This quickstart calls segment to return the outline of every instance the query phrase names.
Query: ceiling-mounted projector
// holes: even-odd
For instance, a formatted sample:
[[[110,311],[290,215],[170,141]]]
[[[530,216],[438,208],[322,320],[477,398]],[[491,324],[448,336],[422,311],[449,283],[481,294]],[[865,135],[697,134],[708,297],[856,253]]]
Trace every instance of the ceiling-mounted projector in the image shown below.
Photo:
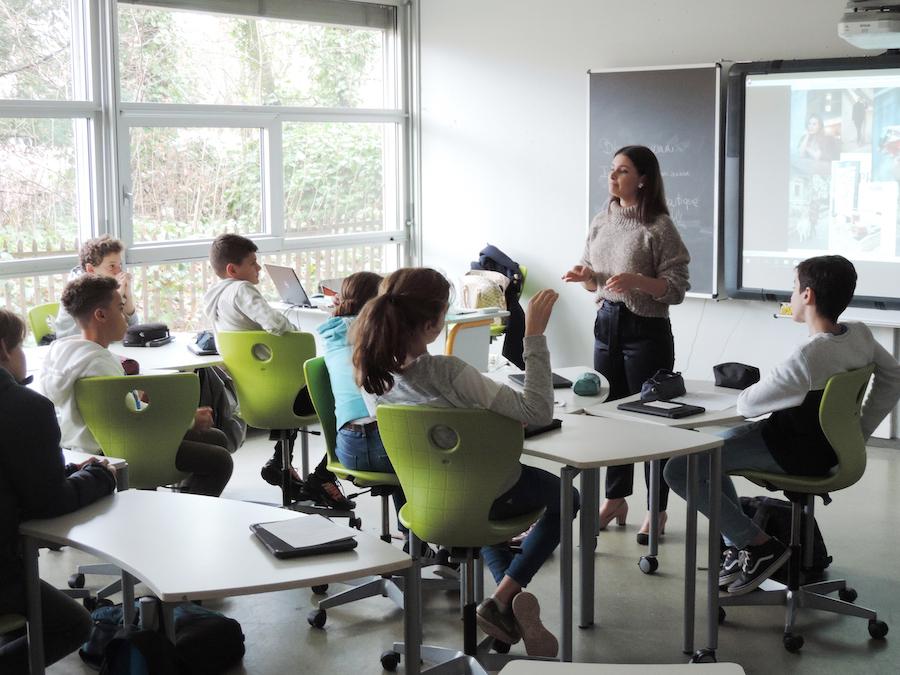
[[[843,17],[838,26],[838,35],[847,42],[861,49],[900,49],[900,2],[886,2],[882,0],[849,0]]]

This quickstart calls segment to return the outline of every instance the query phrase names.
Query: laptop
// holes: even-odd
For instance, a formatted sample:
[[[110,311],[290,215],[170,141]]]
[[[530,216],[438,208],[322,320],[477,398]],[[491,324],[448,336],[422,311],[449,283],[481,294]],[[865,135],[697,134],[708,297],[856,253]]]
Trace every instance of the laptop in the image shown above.
[[[283,302],[293,306],[302,307],[314,307],[309,297],[296,274],[295,270],[291,267],[269,264],[264,265],[267,273],[271,278]]]

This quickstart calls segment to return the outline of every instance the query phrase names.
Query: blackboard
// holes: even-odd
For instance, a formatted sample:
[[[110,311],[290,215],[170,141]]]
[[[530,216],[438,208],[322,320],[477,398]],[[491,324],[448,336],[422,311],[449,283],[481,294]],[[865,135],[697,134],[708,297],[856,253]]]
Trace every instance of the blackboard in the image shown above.
[[[714,298],[717,293],[718,262],[719,182],[718,161],[720,154],[719,126],[720,100],[720,74],[718,65],[703,65],[589,72],[589,214],[591,218],[605,208],[609,197],[607,179],[614,151],[625,145],[645,145],[652,149],[659,159],[670,214],[691,255],[690,271],[691,295]]]

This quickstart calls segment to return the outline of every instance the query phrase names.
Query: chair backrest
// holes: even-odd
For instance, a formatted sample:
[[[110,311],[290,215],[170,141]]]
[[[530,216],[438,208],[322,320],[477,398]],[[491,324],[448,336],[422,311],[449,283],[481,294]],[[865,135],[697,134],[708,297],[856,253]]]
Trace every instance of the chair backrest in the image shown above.
[[[521,422],[484,410],[441,408],[418,406],[380,405],[376,411],[381,437],[408,501],[402,512],[404,520],[420,539],[450,547],[475,547],[505,541],[510,535],[507,527],[488,518],[493,501],[502,493],[505,480],[516,471],[523,445],[523,428]],[[454,433],[456,442],[442,448],[442,439]]]
[[[158,375],[93,377],[78,380],[75,385],[76,404],[81,415],[105,455],[126,459],[128,464],[129,486],[141,489],[149,489],[181,481],[188,476],[175,468],[175,458],[185,433],[192,425],[199,398],[199,377],[193,373],[167,373]],[[146,392],[149,403],[137,407],[133,394],[134,390]]]
[[[822,430],[835,452],[839,462],[837,470],[833,475],[829,490],[835,490],[847,487],[858,481],[863,474],[866,466],[866,453],[865,442],[860,425],[861,407],[869,380],[874,370],[874,366],[870,365],[863,368],[835,375],[830,378],[825,387],[819,409],[819,420]]]
[[[295,414],[293,408],[296,397],[307,384],[302,365],[316,354],[315,340],[311,333],[291,332],[278,336],[262,331],[223,331],[216,334],[217,349],[223,358],[226,367],[234,381],[242,417],[250,426],[262,429],[294,429],[306,426],[316,420],[315,415],[299,416]]]
[[[329,463],[339,463],[335,452],[337,428],[336,427],[335,402],[331,385],[330,377],[324,357],[317,357],[304,362],[304,372],[309,395],[321,425],[326,447]]]
[[[520,291],[517,297],[521,297],[522,293],[524,290],[527,279],[528,268],[524,265],[520,264],[519,267],[521,274],[522,278],[522,282],[520,287]]]
[[[55,332],[51,326],[50,320],[56,317],[59,311],[59,302],[50,302],[32,307],[28,312],[28,319],[34,338],[37,343],[45,336]]]

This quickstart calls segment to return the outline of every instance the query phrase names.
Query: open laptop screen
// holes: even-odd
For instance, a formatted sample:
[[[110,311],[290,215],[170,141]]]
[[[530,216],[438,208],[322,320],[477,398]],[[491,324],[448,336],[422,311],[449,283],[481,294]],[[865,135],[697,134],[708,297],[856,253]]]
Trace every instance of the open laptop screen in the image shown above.
[[[283,302],[292,305],[302,307],[311,307],[312,304],[295,271],[292,267],[269,264],[264,264],[265,268],[272,280]]]

